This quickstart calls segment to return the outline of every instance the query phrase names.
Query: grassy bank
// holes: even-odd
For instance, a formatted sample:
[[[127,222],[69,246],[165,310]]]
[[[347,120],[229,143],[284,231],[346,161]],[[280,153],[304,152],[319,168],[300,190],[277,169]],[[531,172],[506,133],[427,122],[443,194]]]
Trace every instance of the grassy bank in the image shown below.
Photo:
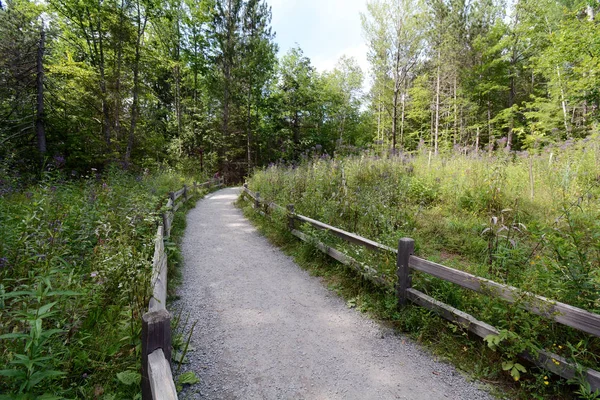
[[[5,190],[0,199],[0,344],[0,393],[2,398],[97,398],[106,399],[139,398],[140,320],[149,299],[149,282],[157,223],[169,191],[179,189],[183,183],[201,179],[184,176],[171,171],[158,174],[132,174],[113,169],[101,175],[91,172],[90,176],[76,181],[67,180],[59,173],[50,173],[38,184],[22,190]]]
[[[538,153],[465,155],[455,154],[431,156],[426,152],[383,160],[373,155],[336,159],[315,155],[295,167],[274,166],[255,173],[249,181],[250,187],[264,198],[282,205],[293,203],[297,212],[395,247],[400,237],[407,236],[416,239],[417,255],[463,270],[598,313],[600,309],[600,234],[598,198],[600,194],[600,143],[597,137],[577,143],[565,143]],[[493,371],[518,361],[514,356],[523,350],[549,349],[584,366],[597,367],[600,357],[600,340],[558,325],[497,300],[466,291],[437,279],[417,274],[413,280],[416,288],[499,328],[504,336],[496,365],[476,367]],[[509,367],[506,373],[519,380],[528,392],[550,397],[563,394],[572,389],[565,381],[553,378],[549,373],[527,366],[525,375]],[[394,259],[379,257],[322,233],[312,232],[316,236],[386,273],[391,278],[394,274]],[[402,328],[428,337],[429,312],[396,316],[403,320]],[[586,387],[575,381],[575,388],[586,396]],[[361,298],[354,302],[360,307]]]

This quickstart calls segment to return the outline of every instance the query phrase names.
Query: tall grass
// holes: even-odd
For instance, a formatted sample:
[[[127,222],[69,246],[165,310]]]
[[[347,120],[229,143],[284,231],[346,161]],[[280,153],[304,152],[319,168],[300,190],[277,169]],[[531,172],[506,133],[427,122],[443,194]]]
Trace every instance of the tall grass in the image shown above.
[[[185,178],[173,172],[135,175],[113,169],[102,175],[91,173],[89,177],[75,181],[65,180],[60,173],[48,173],[38,185],[22,190],[5,190],[0,200],[0,340],[0,388],[1,398],[35,399],[40,398],[140,398],[139,387],[140,319],[148,303],[155,232],[161,208],[169,190],[179,189]]]
[[[503,152],[472,154],[449,153],[435,156],[426,151],[385,158],[369,152],[359,156],[333,158],[315,153],[297,166],[274,165],[254,173],[249,181],[250,188],[265,198],[282,205],[293,203],[297,212],[394,247],[401,236],[415,238],[417,255],[600,314],[600,140],[597,136],[578,142],[568,142],[536,152],[510,153]],[[472,293],[437,279],[417,274],[413,285],[433,296],[517,336],[509,340],[513,355],[526,348],[549,348],[584,365],[596,367],[600,360],[600,340],[524,312],[501,301]],[[345,249],[355,257],[372,264],[391,277],[395,276],[393,260],[371,254],[319,233],[320,238]]]

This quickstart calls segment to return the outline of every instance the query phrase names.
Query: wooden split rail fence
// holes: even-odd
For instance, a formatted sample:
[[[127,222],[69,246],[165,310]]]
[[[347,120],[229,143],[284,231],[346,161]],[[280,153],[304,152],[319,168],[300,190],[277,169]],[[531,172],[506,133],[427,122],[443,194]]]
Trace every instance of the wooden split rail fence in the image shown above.
[[[184,185],[182,189],[175,192],[170,192],[165,211],[162,216],[162,225],[158,226],[155,242],[155,250],[153,259],[152,286],[153,291],[148,307],[148,311],[142,317],[142,400],[170,400],[178,398],[171,370],[171,315],[166,309],[167,287],[167,257],[164,246],[164,242],[170,235],[175,213],[190,197],[191,191],[197,191],[202,188],[218,187],[222,185],[222,180],[214,180],[199,184],[195,183],[190,186]]]
[[[404,306],[409,301],[432,311],[482,338],[500,333],[496,328],[464,312],[437,300],[413,288],[411,276],[412,271],[419,271],[485,295],[499,298],[533,313],[600,338],[600,315],[524,291],[414,256],[414,240],[409,238],[400,238],[397,250],[352,233],[296,213],[293,205],[282,206],[261,199],[259,192],[254,193],[244,184],[243,193],[251,198],[261,213],[266,214],[275,209],[287,213],[288,227],[293,235],[305,242],[313,244],[316,248],[345,265],[355,270],[372,283],[386,289],[395,290],[399,306]],[[324,230],[348,242],[362,246],[374,251],[396,253],[397,279],[395,285],[388,278],[372,268],[296,229],[296,221],[306,223],[317,229]],[[577,365],[554,353],[541,349],[535,354],[526,352],[519,355],[525,360],[567,379],[580,377],[586,380],[593,391],[600,390],[600,372],[592,369],[583,370]]]

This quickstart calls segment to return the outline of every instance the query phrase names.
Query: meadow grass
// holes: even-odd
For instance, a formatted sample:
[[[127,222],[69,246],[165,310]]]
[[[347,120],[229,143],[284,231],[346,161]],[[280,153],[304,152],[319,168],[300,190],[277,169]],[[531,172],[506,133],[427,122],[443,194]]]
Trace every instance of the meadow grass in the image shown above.
[[[315,153],[296,166],[274,165],[254,173],[249,180],[250,189],[259,192],[262,198],[282,205],[293,204],[299,213],[394,247],[400,237],[412,237],[416,242],[416,255],[465,271],[598,313],[600,307],[600,139],[594,137],[578,142],[568,142],[536,152],[465,154],[450,153],[433,156],[427,151],[385,158],[373,153],[334,159]],[[600,340],[536,316],[496,299],[480,295],[422,274],[415,274],[414,287],[497,327],[506,336],[502,343],[502,361],[508,366],[520,351],[546,348],[588,367],[597,367],[600,360]],[[395,266],[393,257],[377,255],[305,226],[315,236],[381,271],[393,280]],[[542,393],[549,393],[565,382],[548,378],[549,373],[529,367],[527,374],[512,374],[523,386],[534,385]],[[409,330],[421,330],[427,323],[421,318],[411,318],[412,322],[404,327]]]

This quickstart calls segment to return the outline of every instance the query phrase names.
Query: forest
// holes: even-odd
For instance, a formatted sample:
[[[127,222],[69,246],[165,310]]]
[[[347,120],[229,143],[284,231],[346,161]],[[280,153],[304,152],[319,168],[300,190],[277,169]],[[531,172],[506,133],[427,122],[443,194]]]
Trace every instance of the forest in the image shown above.
[[[0,160],[4,173],[38,171],[50,162],[78,175],[90,168],[102,169],[112,163],[147,168],[162,164],[187,164],[220,171],[232,181],[238,181],[255,167],[279,161],[296,162],[306,150],[317,148],[331,155],[372,148],[408,151],[426,147],[436,153],[456,149],[466,152],[490,151],[501,148],[511,151],[538,149],[550,143],[581,138],[597,132],[600,101],[598,3],[594,1],[519,0],[507,3],[502,1],[434,0],[369,1],[362,19],[371,70],[363,72],[354,58],[342,57],[332,71],[317,71],[299,47],[279,56],[275,33],[270,26],[271,9],[265,1],[251,0],[87,1],[54,0],[42,3],[22,0],[11,0],[0,4]],[[363,82],[370,83],[370,90],[364,93]]]
[[[600,2],[593,0],[367,0],[360,28],[367,44],[369,69],[364,71],[354,57],[342,56],[331,70],[319,71],[299,45],[282,54],[271,22],[273,12],[267,0],[0,0],[0,399],[139,398],[141,314],[148,299],[153,239],[169,191],[219,175],[230,185],[246,181],[269,200],[296,204],[298,211],[393,246],[402,234],[416,239],[418,253],[465,270],[597,313],[600,308],[598,200],[600,196]],[[415,307],[401,315],[386,302],[377,315],[424,342],[437,342],[477,377],[495,382],[520,381],[515,398],[559,398],[575,391],[584,398],[596,398],[583,381],[565,382],[537,370],[515,375],[502,368],[524,350],[547,347],[584,368],[599,365],[599,339],[562,329],[496,302],[488,303],[434,281],[416,278],[416,286],[503,329],[506,344],[504,355],[492,354]],[[177,247],[186,219],[178,217],[173,240],[165,243],[174,283],[181,258]],[[370,312],[378,294],[363,292],[351,303]],[[381,260],[381,268],[391,270],[390,260]],[[180,331],[173,342],[186,343]],[[362,261],[370,261],[367,255],[352,254]]]

